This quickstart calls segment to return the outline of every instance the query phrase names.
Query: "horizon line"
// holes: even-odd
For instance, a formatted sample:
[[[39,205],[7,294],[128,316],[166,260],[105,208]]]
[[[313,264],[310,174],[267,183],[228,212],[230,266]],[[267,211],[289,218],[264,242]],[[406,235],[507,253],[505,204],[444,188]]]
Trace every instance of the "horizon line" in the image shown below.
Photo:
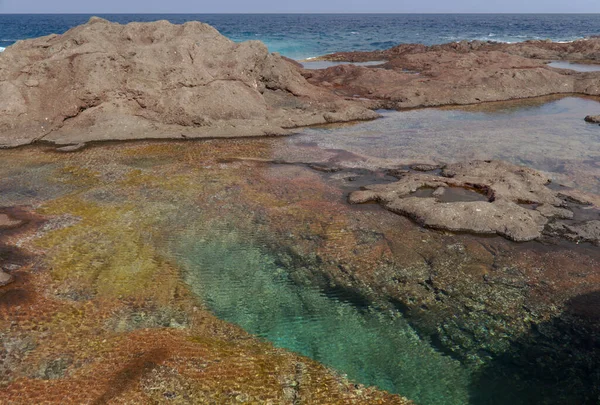
[[[596,12],[501,12],[247,12],[171,12],[18,12],[4,13],[0,12],[0,15],[599,15],[600,11]]]

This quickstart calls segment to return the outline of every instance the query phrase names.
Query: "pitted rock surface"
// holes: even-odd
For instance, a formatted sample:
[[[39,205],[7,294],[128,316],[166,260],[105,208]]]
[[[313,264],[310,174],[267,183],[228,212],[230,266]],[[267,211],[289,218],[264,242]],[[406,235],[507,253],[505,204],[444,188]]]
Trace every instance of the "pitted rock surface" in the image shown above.
[[[18,146],[42,140],[64,145],[80,144],[90,141],[161,138],[225,137],[287,134],[287,129],[316,124],[377,118],[376,113],[308,83],[301,75],[298,68],[277,54],[271,54],[262,42],[252,41],[237,44],[223,36],[211,26],[197,22],[175,25],[165,21],[121,25],[93,17],[88,23],[72,29],[62,35],[53,35],[19,42],[0,53],[0,147]]]
[[[411,217],[424,226],[439,229],[487,234],[497,234],[515,241],[528,241],[540,238],[546,225],[552,220],[569,219],[573,217],[573,213],[559,193],[546,186],[551,182],[546,176],[532,169],[500,161],[473,161],[448,165],[439,176],[413,172],[405,174],[399,181],[389,184],[380,184],[367,187],[350,195],[349,201],[355,204],[373,201],[378,202],[390,211]],[[441,193],[440,188],[458,187],[475,190],[486,195],[489,201],[466,201],[446,202],[440,201]],[[580,225],[581,232],[589,236],[581,236],[587,240],[594,229],[592,221]],[[419,197],[411,195],[421,188],[437,189],[430,197]]]

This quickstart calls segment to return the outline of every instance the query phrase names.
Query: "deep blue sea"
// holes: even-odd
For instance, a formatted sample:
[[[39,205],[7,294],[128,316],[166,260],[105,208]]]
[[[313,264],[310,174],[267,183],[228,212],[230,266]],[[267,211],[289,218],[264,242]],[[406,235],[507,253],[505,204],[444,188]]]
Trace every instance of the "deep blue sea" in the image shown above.
[[[600,14],[378,14],[170,14],[166,15],[150,14],[99,15],[109,20],[121,23],[166,19],[175,23],[197,20],[213,25],[223,34],[236,41],[255,39],[265,42],[271,51],[296,59],[301,59],[338,51],[385,49],[401,43],[422,43],[426,45],[473,39],[515,42],[531,39],[551,39],[557,41],[571,41],[576,39],[600,34]],[[18,40],[56,33],[61,33],[88,20],[91,15],[0,15],[0,47],[6,47]]]

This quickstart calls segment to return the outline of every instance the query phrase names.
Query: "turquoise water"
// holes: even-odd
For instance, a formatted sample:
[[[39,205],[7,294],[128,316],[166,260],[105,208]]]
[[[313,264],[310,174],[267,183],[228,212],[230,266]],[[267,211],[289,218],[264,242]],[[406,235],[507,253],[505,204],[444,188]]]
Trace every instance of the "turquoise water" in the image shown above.
[[[521,14],[517,15],[497,14],[114,14],[100,16],[119,23],[153,21],[165,19],[175,23],[197,20],[213,25],[222,33],[235,41],[260,40],[267,44],[270,50],[292,58],[301,59],[338,51],[385,49],[401,43],[420,43],[429,45],[464,40],[490,40],[504,42],[516,42],[532,39],[552,39],[558,41],[570,41],[580,38],[600,34],[600,14]],[[0,15],[0,47],[6,47],[18,40],[56,33],[60,34],[73,27],[86,22],[91,15],[61,14],[55,15]]]
[[[456,405],[469,403],[469,374],[461,363],[434,350],[428,342],[422,340],[399,313],[349,302],[343,295],[327,294],[302,276],[302,262],[291,267],[282,265],[276,254],[270,253],[265,245],[248,243],[257,235],[239,235],[235,232],[217,233],[208,238],[204,231],[187,233],[177,247],[177,256],[186,271],[187,282],[217,316],[242,327],[247,331],[270,341],[275,345],[308,356],[345,374],[353,381],[378,387],[407,397],[423,405]]]

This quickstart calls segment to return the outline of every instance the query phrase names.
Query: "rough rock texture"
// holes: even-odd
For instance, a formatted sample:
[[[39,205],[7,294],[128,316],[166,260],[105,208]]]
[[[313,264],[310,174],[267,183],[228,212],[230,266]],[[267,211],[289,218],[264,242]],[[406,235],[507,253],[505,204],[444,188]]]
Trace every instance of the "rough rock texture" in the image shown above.
[[[222,137],[285,134],[287,128],[335,122],[376,118],[377,114],[360,106],[351,104],[328,92],[308,84],[295,67],[280,56],[270,53],[262,43],[255,41],[236,44],[218,33],[214,28],[196,21],[176,26],[166,21],[120,25],[93,17],[88,23],[70,30],[66,33],[18,42],[0,55],[0,146],[10,147],[42,140],[66,145],[98,140],[185,137]]]
[[[585,119],[586,122],[600,124],[600,115],[595,115],[597,116],[586,116]]]
[[[6,214],[0,213],[0,228],[17,226],[17,225],[21,224],[21,221],[14,219],[10,217]]]
[[[485,43],[479,41],[449,44],[427,47],[423,45],[401,45],[384,51],[339,53],[325,56],[321,59],[360,62],[367,60],[388,60],[386,64],[376,68],[350,65],[337,66],[322,70],[305,71],[304,75],[312,83],[333,89],[338,94],[348,97],[371,100],[365,103],[373,108],[411,108],[454,104],[459,105],[533,97],[554,94],[574,93],[590,95],[600,95],[600,72],[578,72],[550,67],[545,64],[550,59],[581,60],[599,60],[600,40],[595,39],[571,44],[559,44],[539,42],[510,45],[506,44]]]
[[[486,234],[498,234],[516,241],[527,241],[536,239],[541,237],[545,227],[551,219],[573,219],[573,212],[566,208],[566,203],[557,192],[545,186],[551,181],[535,170],[517,166],[501,161],[475,161],[450,165],[442,171],[442,176],[419,173],[407,173],[396,183],[368,186],[364,190],[353,192],[348,199],[353,204],[376,201],[391,211],[411,217],[421,224],[428,227],[453,231],[465,231]],[[445,202],[439,199],[444,194],[440,188],[456,187],[477,190],[487,195],[488,201],[461,201]],[[594,231],[597,227],[590,221],[578,225],[576,229],[567,228],[569,232],[577,234],[577,240],[595,242]],[[416,191],[427,188],[436,190],[431,196],[425,197],[413,195]]]

